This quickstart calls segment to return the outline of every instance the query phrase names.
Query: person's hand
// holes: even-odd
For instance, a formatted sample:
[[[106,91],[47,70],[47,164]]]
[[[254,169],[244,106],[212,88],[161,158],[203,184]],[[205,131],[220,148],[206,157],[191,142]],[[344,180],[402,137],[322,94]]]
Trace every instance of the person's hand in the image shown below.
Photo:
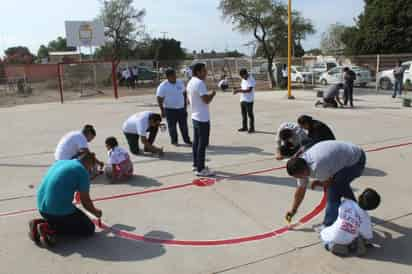
[[[233,87],[232,93],[235,95],[238,93],[238,90],[234,88]]]
[[[103,170],[105,165],[104,162],[99,162],[98,164],[101,170]]]
[[[285,158],[281,155],[279,154],[275,157],[277,161],[278,159],[279,161],[284,159]]]
[[[316,180],[312,182],[311,185],[311,189],[313,190],[317,188],[318,187],[323,187],[323,185],[320,181]]]
[[[296,210],[290,210],[292,211],[288,211],[286,214],[285,218],[288,223],[291,223],[293,218],[296,213]]]
[[[101,210],[96,208],[94,213],[93,213],[97,218],[101,218],[102,216],[102,211]]]
[[[216,96],[216,91],[214,90],[213,89],[212,94],[213,97]]]

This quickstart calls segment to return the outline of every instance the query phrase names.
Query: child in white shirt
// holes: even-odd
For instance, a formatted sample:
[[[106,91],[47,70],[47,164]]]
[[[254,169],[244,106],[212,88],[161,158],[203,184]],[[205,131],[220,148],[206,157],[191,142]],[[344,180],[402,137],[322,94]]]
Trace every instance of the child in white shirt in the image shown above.
[[[358,255],[364,255],[366,251],[365,244],[366,243],[373,239],[373,233],[371,219],[366,210],[374,210],[380,205],[380,196],[375,190],[368,188],[359,197],[359,202],[357,203],[351,200],[343,200],[339,208],[339,214],[337,220],[330,226],[323,229],[320,235],[326,249],[337,255],[348,255],[350,250],[354,249]]]
[[[108,162],[105,169],[105,173],[107,177],[114,181],[125,180],[130,179],[133,175],[133,164],[130,159],[128,152],[124,149],[118,146],[118,143],[115,137],[110,137],[105,140],[106,147],[108,151]]]

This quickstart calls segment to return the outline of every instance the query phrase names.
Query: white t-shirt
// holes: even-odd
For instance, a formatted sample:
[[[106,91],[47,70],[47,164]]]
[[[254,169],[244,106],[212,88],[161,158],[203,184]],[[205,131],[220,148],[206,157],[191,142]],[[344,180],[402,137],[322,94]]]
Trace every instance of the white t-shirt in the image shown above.
[[[373,233],[371,221],[370,217],[367,212],[360,208],[358,204],[351,200],[344,200],[341,204],[339,208],[339,212],[337,220],[330,226],[322,230],[320,235],[322,240],[327,243],[332,243],[344,245],[348,245],[354,241],[360,234],[364,239],[371,240],[373,237]]]
[[[108,164],[111,165],[115,164],[115,165],[119,164],[124,161],[130,158],[128,152],[124,149],[118,146],[108,151]]]
[[[56,148],[55,155],[55,160],[70,160],[82,149],[88,149],[88,143],[86,138],[81,131],[72,131],[62,137],[62,138],[59,142]]]
[[[282,69],[282,76],[283,78],[287,78],[288,76],[288,69]]]
[[[152,113],[154,112],[146,111],[144,112],[137,113],[129,117],[123,124],[123,125],[122,129],[124,133],[136,134],[140,136],[147,136],[147,131],[149,128],[149,118]]]
[[[122,71],[122,77],[125,79],[129,79],[131,76],[129,69],[126,69]]]
[[[221,88],[223,87],[221,86],[228,86],[228,80],[227,79],[223,79],[218,83],[218,87]]]
[[[139,72],[138,68],[132,68],[132,72],[133,76],[138,76]]]
[[[185,87],[184,82],[180,80],[177,80],[176,83],[172,83],[167,80],[164,80],[159,86],[157,90],[156,96],[159,97],[164,98],[164,107],[170,109],[180,109],[184,108],[185,104],[185,97],[184,99]]]
[[[243,79],[242,78],[241,85],[241,89],[243,90],[247,90],[251,88],[252,88],[252,91],[249,93],[241,93],[240,100],[242,102],[248,102],[250,103],[254,101],[254,91],[256,84],[256,83],[255,79],[251,76],[249,76],[247,80]]]
[[[191,104],[192,112],[192,119],[201,122],[206,122],[210,121],[209,105],[204,102],[201,96],[208,95],[207,85],[203,81],[196,77],[192,77],[187,86],[188,95]]]

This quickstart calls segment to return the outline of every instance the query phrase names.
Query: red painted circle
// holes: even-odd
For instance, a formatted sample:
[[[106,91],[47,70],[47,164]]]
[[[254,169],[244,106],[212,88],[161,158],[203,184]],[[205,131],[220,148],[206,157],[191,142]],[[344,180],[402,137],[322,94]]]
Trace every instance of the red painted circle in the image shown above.
[[[199,178],[201,179],[197,179],[193,181],[193,184],[199,187],[204,187],[214,185],[216,183],[216,179],[206,178]]]

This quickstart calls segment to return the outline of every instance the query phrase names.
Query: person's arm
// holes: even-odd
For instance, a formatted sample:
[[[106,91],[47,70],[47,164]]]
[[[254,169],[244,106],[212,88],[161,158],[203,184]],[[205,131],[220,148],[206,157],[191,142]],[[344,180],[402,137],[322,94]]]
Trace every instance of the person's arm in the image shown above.
[[[210,94],[204,95],[201,96],[202,100],[205,104],[210,104],[213,100],[216,94],[216,91],[214,91]]]
[[[338,102],[340,106],[343,106],[344,105],[341,101],[339,97],[339,95],[335,97],[336,101]]]
[[[161,113],[161,115],[164,119],[165,115],[164,106],[163,107],[164,101],[164,97],[158,96],[157,95],[157,100]]]
[[[297,188],[294,195],[294,199],[293,204],[291,210],[287,212],[286,218],[289,219],[291,219],[297,212],[301,204],[304,199],[306,191],[306,186],[304,186],[302,185]]]
[[[324,187],[325,189],[329,188],[329,187],[333,182],[333,177],[332,177],[328,178],[328,179],[324,181],[320,181],[318,180],[312,181],[311,185],[311,189],[314,189],[318,187]]]
[[[144,148],[148,151],[152,153],[162,154],[163,153],[163,149],[155,146],[149,142],[146,136],[140,136],[141,138],[142,143],[144,144]]]
[[[93,203],[90,197],[89,192],[80,192],[80,200],[82,205],[87,211],[91,213],[98,218],[99,218],[102,216],[102,212],[101,210],[96,208]]]
[[[187,96],[187,92],[185,91],[183,92],[184,102],[184,108],[187,109],[187,105],[190,103]]]
[[[236,91],[234,92],[235,94],[240,93],[251,93],[253,91],[253,87],[249,87],[249,88],[245,90],[241,89],[234,90]]]

